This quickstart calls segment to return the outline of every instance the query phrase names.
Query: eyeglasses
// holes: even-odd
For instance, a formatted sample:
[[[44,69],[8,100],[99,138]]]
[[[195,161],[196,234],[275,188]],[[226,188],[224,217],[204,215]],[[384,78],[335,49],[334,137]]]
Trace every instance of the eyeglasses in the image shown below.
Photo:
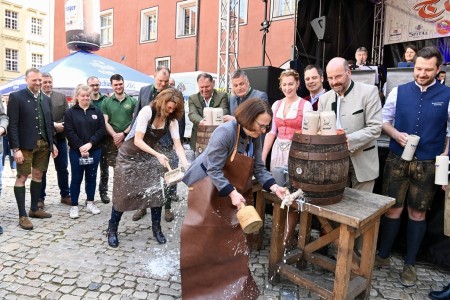
[[[98,87],[101,85],[97,84],[91,84],[88,86],[93,87]]]
[[[270,125],[266,125],[259,123],[256,119],[255,121],[260,128],[260,130],[264,130],[267,131],[271,129],[271,125],[269,124]]]

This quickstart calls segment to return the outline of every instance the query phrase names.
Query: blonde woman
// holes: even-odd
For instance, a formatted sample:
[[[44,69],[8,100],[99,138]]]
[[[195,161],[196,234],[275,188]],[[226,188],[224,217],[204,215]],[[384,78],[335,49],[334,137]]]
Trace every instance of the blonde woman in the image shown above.
[[[279,81],[279,86],[285,97],[275,102],[272,106],[273,116],[274,116],[270,132],[266,134],[262,155],[263,160],[265,162],[269,152],[272,149],[270,165],[270,169],[273,173],[274,168],[288,165],[289,152],[294,134],[297,131],[302,129],[303,116],[305,112],[314,110],[311,103],[297,95],[297,91],[300,86],[300,80],[299,75],[295,70],[287,69],[280,74]],[[286,227],[285,240],[286,247],[289,247],[295,243],[294,236],[295,227],[298,222],[299,216],[299,212],[289,212],[288,223]]]
[[[86,85],[78,85],[75,92],[74,105],[65,113],[64,120],[65,131],[70,148],[69,153],[69,157],[71,168],[71,174],[70,191],[72,204],[69,215],[74,219],[79,217],[78,200],[83,177],[85,174],[85,189],[87,197],[87,210],[93,214],[99,214],[100,210],[94,205],[94,200],[96,184],[97,170],[100,159],[101,153],[100,143],[106,131],[105,123],[103,113],[97,108],[91,104],[90,95],[90,88]]]

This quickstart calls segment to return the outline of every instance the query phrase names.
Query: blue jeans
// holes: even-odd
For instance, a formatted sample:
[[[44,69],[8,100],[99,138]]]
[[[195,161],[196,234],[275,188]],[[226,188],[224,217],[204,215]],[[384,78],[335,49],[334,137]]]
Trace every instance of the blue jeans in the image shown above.
[[[83,179],[83,175],[85,174],[85,190],[87,197],[87,201],[93,201],[95,195],[96,183],[97,171],[100,160],[101,154],[101,149],[99,148],[89,151],[90,155],[93,159],[95,163],[88,165],[80,165],[79,162],[81,155],[78,149],[72,149],[72,147],[69,151],[69,156],[71,167],[71,175],[70,192],[71,196],[72,206],[78,205],[78,201],[80,192],[81,183]]]
[[[56,146],[58,150],[58,156],[54,160],[55,169],[57,173],[57,180],[60,191],[60,196],[65,197],[70,196],[69,182],[68,161],[68,147],[66,139],[56,140],[57,143]],[[41,192],[40,195],[40,199],[45,200],[46,192],[45,193],[46,187],[46,177],[47,171],[43,172]]]
[[[16,169],[16,163],[14,159],[12,151],[9,146],[9,141],[8,136],[3,136],[3,152],[1,156],[2,156],[2,166],[4,166],[6,156],[9,156],[10,168],[12,169]]]

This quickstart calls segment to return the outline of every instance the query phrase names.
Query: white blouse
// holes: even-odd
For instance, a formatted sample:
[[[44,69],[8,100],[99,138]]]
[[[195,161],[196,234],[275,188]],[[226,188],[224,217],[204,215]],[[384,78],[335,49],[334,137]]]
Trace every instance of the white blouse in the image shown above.
[[[127,137],[127,140],[133,138],[135,134],[136,131],[140,132],[144,134],[147,130],[148,122],[151,120],[152,116],[152,111],[151,107],[147,105],[147,106],[143,107],[138,114],[135,124],[134,124],[132,129]],[[172,138],[175,139],[180,139],[178,122],[175,118],[170,122],[169,126],[169,130]],[[152,123],[151,125],[153,129],[162,129],[164,126],[160,128],[155,128]]]

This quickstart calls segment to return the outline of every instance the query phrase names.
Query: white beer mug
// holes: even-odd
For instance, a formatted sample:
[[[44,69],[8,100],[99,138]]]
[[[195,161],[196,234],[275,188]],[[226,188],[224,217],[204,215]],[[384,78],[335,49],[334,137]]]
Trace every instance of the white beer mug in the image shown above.
[[[318,130],[319,126],[320,112],[314,111],[308,111],[304,113],[303,119],[302,130],[302,134],[315,135],[317,135]]]
[[[335,135],[337,134],[336,125],[336,115],[334,111],[324,111],[320,112],[320,124],[321,134],[324,135]]]
[[[436,160],[435,167],[436,167],[435,172],[435,184],[438,185],[446,185],[448,184],[449,166],[449,157],[447,156],[436,156]]]
[[[212,108],[212,125],[219,125],[223,123],[223,109],[221,108]]]
[[[211,107],[205,107],[203,111],[204,121],[205,119],[205,125],[213,125],[213,108]]]
[[[408,138],[407,143],[403,151],[401,158],[406,161],[411,161],[413,158],[420,139],[420,137],[416,135],[409,135]]]

